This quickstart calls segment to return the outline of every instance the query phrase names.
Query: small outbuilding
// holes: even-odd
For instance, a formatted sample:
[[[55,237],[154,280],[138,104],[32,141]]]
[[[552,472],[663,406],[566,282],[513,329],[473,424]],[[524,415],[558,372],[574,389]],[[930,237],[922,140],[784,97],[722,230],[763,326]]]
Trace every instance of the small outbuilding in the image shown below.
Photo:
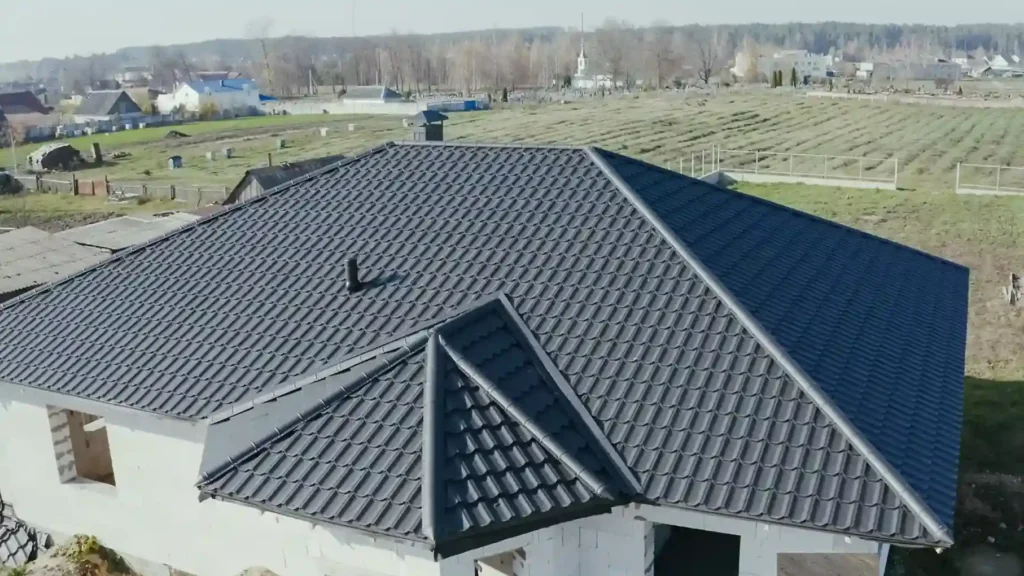
[[[413,128],[413,140],[427,142],[439,142],[444,140],[443,129],[443,122],[449,119],[443,113],[433,110],[424,110],[411,117],[408,122]]]
[[[82,153],[70,144],[62,143],[46,144],[27,156],[28,167],[35,171],[70,171],[85,163]]]
[[[241,202],[260,195],[271,189],[296,179],[309,173],[344,160],[346,156],[340,155],[333,155],[324,157],[304,160],[295,162],[285,162],[279,165],[262,167],[248,170],[223,203],[225,205]]]
[[[172,170],[182,168],[183,164],[181,156],[176,155],[172,156],[168,159],[168,168]]]

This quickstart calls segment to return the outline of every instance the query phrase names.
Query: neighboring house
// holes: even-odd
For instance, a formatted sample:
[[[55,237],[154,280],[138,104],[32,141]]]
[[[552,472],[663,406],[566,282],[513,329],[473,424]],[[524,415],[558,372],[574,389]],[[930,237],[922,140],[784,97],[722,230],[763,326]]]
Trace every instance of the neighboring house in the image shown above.
[[[938,80],[957,81],[964,76],[961,64],[954,62],[934,59],[932,60],[893,62],[876,62],[873,67],[872,78],[875,82],[916,81],[934,81]]]
[[[0,93],[0,106],[4,111],[9,123],[25,126],[47,126],[59,123],[59,114],[50,114],[51,109],[43,104],[37,96],[30,91]]]
[[[802,83],[815,79],[822,79],[828,77],[828,73],[833,61],[831,56],[812,54],[805,50],[788,50],[775,53],[771,56],[762,55],[758,57],[758,69],[760,74],[767,78],[775,71],[783,71],[784,82],[788,84],[793,70],[796,70],[798,80]]]
[[[74,112],[74,122],[82,123],[106,121],[112,121],[116,119],[129,119],[141,116],[142,111],[139,105],[123,90],[113,90],[109,91],[93,91],[87,96]]]
[[[122,68],[121,71],[115,74],[114,79],[123,87],[146,86],[153,77],[151,66],[130,65]]]
[[[381,86],[354,86],[348,88],[342,96],[342,100],[380,103],[403,102],[405,101],[404,97],[393,89]]]
[[[108,251],[82,246],[44,231],[31,227],[23,227],[0,235],[0,303],[13,298],[38,286],[58,281],[104,260],[110,255]]]
[[[293,162],[287,162],[274,166],[269,166],[247,170],[239,182],[222,204],[229,205],[244,201],[261,195],[265,192],[314,171],[339,162],[345,158],[342,154]]]
[[[206,106],[211,104],[219,111],[248,112],[258,107],[262,100],[255,80],[245,79],[206,81],[182,83],[173,93],[159,96],[156,101],[159,111],[164,114],[170,113],[181,107],[190,112],[198,112]]]
[[[219,71],[202,71],[198,72],[193,72],[192,77],[201,82],[206,82],[237,79],[241,78],[241,74],[237,72]]]
[[[125,89],[125,91],[131,98],[144,112],[152,106],[155,111],[155,106],[156,100],[165,93],[157,89],[146,87]]]
[[[1024,75],[1024,68],[1019,57],[1015,55],[996,55],[985,59],[987,65],[983,71],[983,75],[997,76],[1002,77],[1016,77]]]
[[[122,553],[203,575],[230,575],[258,565],[283,576],[346,575],[471,576],[475,574],[630,576],[678,573],[680,558],[744,576],[773,576],[788,553],[866,554],[883,559],[891,546],[947,549],[952,544],[959,461],[969,278],[967,269],[913,249],[764,200],[599,149],[398,143],[384,145],[136,249],[120,252],[104,265],[0,306],[1,491],[24,522],[54,535],[91,534]]]

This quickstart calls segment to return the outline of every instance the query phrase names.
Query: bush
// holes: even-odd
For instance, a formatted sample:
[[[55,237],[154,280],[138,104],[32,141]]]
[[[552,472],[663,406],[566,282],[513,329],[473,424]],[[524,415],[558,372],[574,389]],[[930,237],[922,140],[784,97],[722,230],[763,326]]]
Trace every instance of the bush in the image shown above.
[[[215,119],[219,112],[218,106],[211,102],[207,102],[200,106],[198,114],[199,119],[206,121]]]

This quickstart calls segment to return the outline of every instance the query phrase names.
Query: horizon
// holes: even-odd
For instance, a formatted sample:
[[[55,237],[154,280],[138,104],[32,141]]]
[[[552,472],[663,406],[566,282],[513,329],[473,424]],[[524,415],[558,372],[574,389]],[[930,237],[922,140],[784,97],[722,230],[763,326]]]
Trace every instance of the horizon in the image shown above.
[[[248,0],[244,5],[247,17],[239,19],[241,0],[226,0],[213,4],[199,0],[179,0],[180,10],[158,15],[162,24],[159,30],[117,25],[118,34],[82,34],[83,30],[97,30],[111,25],[108,14],[124,12],[124,0],[94,0],[87,11],[71,0],[54,0],[55,9],[75,16],[47,22],[47,42],[40,43],[35,27],[9,27],[5,32],[4,65],[107,54],[126,49],[185,45],[203,42],[253,39],[252,28],[268,26],[270,37],[348,38],[385,36],[394,33],[405,35],[426,35],[540,28],[578,29],[582,12],[588,33],[610,18],[622,19],[641,27],[660,20],[675,26],[698,25],[767,25],[840,23],[869,25],[940,26],[1000,25],[996,22],[977,20],[977,11],[966,5],[949,3],[937,11],[934,4],[918,0],[895,4],[886,0],[865,0],[853,6],[824,4],[810,0],[792,0],[782,10],[754,0],[739,0],[681,10],[667,0],[636,0],[627,6],[612,0],[567,3],[555,6],[540,0],[521,0],[514,4],[496,4],[483,11],[466,11],[464,4],[450,0],[437,0],[429,5],[400,0],[398,5],[367,4],[365,0],[346,0],[326,7],[313,0],[292,0],[288,13],[274,14],[275,5],[266,0]],[[6,10],[7,22],[34,21],[36,9],[29,3],[16,3]],[[1004,19],[1015,25],[1024,23],[1024,3],[1002,10]],[[882,14],[885,18],[865,18],[865,14]],[[206,15],[200,22],[193,18],[196,12]],[[545,13],[544,23],[531,16]],[[230,22],[226,27],[217,22]]]

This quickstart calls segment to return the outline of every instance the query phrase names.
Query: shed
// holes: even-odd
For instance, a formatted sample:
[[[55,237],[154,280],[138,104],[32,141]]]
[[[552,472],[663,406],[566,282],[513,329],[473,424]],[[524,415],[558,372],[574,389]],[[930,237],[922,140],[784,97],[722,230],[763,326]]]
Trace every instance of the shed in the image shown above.
[[[449,118],[445,115],[435,110],[424,110],[411,117],[409,121],[413,126],[413,140],[421,142],[439,142],[444,140],[443,126],[443,122]]]
[[[420,112],[409,119],[410,123],[415,126],[420,126],[432,124],[439,124],[449,119],[449,117],[438,111],[429,109]]]
[[[168,162],[168,168],[172,170],[182,168],[183,164],[181,156],[176,155],[169,157]]]
[[[394,90],[383,86],[358,86],[348,88],[342,96],[343,100],[356,101],[393,102],[400,102],[406,100],[403,96]]]
[[[286,162],[276,166],[269,166],[248,170],[224,202],[225,205],[241,202],[260,195],[267,191],[280,185],[289,182],[316,170],[332,165],[345,159],[344,155],[334,155],[324,157],[304,160],[290,163]]]
[[[35,171],[72,170],[85,162],[80,151],[69,144],[63,143],[56,143],[42,146],[34,152],[28,155],[27,160],[28,166]]]

